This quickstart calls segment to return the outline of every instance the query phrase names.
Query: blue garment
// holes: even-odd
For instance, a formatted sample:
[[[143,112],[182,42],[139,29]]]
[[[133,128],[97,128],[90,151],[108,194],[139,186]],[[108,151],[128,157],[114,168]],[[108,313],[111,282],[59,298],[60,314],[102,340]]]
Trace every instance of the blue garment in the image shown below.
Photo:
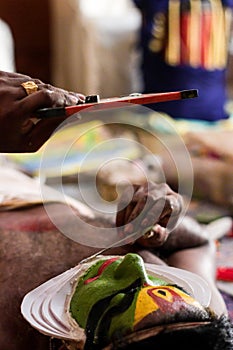
[[[219,24],[226,20],[226,11],[233,8],[233,0],[222,0],[220,4],[218,0],[182,0],[178,1],[170,0],[133,0],[142,12],[143,24],[142,22],[140,45],[142,49],[142,69],[144,84],[144,93],[174,91],[190,89],[198,89],[200,97],[181,101],[165,102],[147,106],[150,108],[167,113],[174,118],[197,119],[212,121],[229,118],[224,109],[227,97],[226,88],[227,40],[224,42],[227,35],[225,26]],[[218,40],[217,33],[218,26],[222,40]],[[221,7],[216,9],[213,5],[214,1]],[[195,38],[199,38],[198,45]]]

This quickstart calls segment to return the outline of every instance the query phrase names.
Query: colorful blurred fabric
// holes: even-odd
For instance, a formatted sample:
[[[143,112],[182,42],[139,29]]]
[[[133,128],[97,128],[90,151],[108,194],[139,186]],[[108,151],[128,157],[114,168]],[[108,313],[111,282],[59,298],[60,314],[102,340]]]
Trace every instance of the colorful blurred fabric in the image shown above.
[[[35,153],[27,153],[23,154],[17,153],[7,155],[7,159],[15,164],[22,170],[34,176],[42,176],[46,178],[60,177],[64,177],[81,173],[86,173],[90,175],[97,170],[100,164],[103,164],[110,159],[120,157],[131,159],[138,159],[140,152],[137,142],[128,143],[128,148],[125,147],[124,138],[134,140],[133,133],[125,129],[120,136],[112,135],[110,130],[105,126],[103,122],[96,120],[92,121],[76,125],[67,125],[53,135],[41,149]]]
[[[187,100],[180,103],[176,101],[151,105],[149,107],[169,114],[174,118],[197,119],[212,121],[226,119],[228,115],[224,108],[226,100],[226,69],[228,58],[228,46],[233,4],[233,0],[133,0],[141,11],[143,20],[141,31],[140,45],[143,54],[142,67],[145,93],[171,91],[186,89],[199,89],[199,99]]]

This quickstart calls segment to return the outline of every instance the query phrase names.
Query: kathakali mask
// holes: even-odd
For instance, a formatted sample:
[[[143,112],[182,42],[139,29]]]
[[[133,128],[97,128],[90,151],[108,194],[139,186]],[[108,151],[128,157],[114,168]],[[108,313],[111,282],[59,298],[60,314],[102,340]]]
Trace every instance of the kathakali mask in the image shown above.
[[[161,325],[172,325],[184,323],[208,322],[210,317],[206,309],[210,300],[210,295],[208,287],[203,280],[197,276],[186,271],[168,267],[145,264],[139,255],[130,253],[124,256],[99,256],[93,261],[80,265],[49,281],[28,294],[24,299],[22,306],[22,312],[25,318],[38,330],[48,335],[66,340],[74,341],[76,349],[102,349],[115,340],[131,334],[156,327],[160,330]]]

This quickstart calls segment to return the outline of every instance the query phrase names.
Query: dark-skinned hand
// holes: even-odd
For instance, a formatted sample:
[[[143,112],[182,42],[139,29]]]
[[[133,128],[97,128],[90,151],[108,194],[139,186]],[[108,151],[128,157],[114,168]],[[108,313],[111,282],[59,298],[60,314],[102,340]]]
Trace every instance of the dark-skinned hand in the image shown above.
[[[137,231],[141,232],[143,235],[136,241],[140,244],[146,247],[157,247],[162,245],[166,240],[171,229],[174,228],[182,211],[182,197],[176,193],[165,183],[159,184],[149,182],[142,185],[137,185],[129,186],[123,193],[118,204],[118,211],[116,217],[116,225],[121,236],[129,235]]]
[[[17,73],[9,73],[0,71],[0,153],[25,152],[32,152],[36,151],[44,144],[54,131],[64,119],[63,117],[43,119],[38,121],[33,118],[33,114],[38,108],[61,107],[83,103],[85,98],[82,94],[67,91],[42,82],[37,79],[33,79],[29,76]],[[34,81],[38,86],[38,91],[28,95],[21,84],[27,81]]]

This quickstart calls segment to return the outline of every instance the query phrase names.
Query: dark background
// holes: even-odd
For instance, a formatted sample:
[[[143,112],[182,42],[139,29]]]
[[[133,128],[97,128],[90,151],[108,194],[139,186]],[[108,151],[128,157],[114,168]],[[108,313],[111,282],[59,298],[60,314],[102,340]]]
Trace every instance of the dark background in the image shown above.
[[[39,78],[45,82],[49,82],[51,78],[50,59],[50,15],[49,0],[0,0],[0,17],[7,22],[11,28],[15,43],[15,54],[16,68],[17,72],[24,73]]]

